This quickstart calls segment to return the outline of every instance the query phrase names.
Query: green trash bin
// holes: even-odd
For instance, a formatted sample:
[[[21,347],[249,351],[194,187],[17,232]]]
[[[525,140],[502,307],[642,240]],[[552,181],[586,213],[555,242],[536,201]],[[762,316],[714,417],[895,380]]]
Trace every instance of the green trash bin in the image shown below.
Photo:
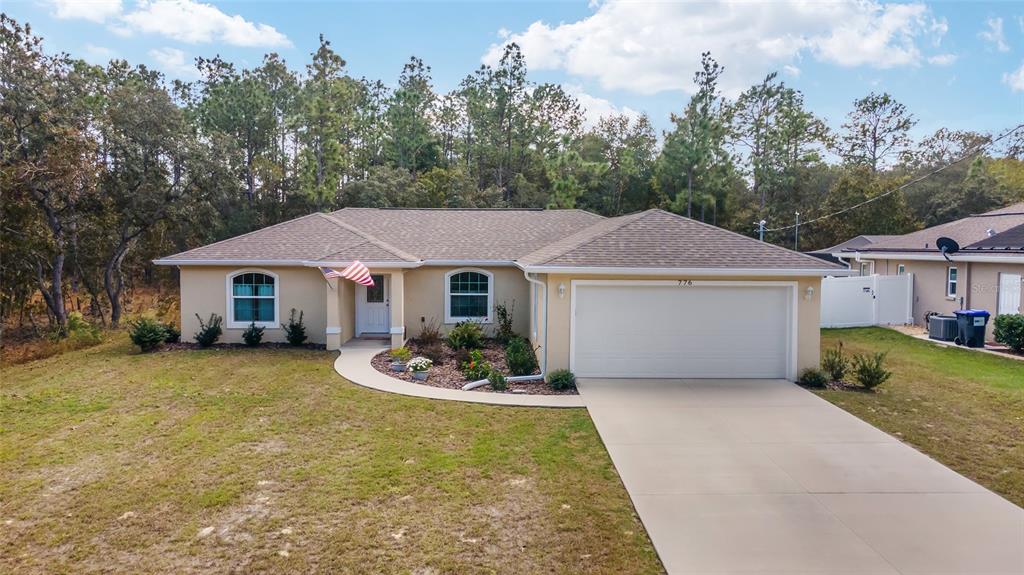
[[[958,345],[963,345],[968,347],[979,348],[984,346],[986,328],[990,315],[989,311],[983,310],[970,309],[966,310],[958,310],[954,312],[957,319],[958,331],[957,338],[953,341]]]

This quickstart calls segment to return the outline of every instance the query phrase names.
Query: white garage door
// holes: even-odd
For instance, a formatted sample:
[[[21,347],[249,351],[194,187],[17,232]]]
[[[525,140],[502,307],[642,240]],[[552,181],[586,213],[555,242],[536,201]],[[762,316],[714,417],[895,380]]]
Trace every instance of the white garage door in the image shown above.
[[[696,282],[683,286],[676,282],[598,282],[576,281],[574,285],[574,314],[571,356],[572,370],[580,377],[715,378],[788,378],[791,358],[792,286]]]

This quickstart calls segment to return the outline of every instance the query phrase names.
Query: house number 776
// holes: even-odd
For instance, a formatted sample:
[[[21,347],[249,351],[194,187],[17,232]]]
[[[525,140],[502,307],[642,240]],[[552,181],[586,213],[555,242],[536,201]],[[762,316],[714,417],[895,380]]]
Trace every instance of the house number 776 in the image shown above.
[[[679,280],[679,286],[682,287],[692,287],[694,284],[693,280]]]

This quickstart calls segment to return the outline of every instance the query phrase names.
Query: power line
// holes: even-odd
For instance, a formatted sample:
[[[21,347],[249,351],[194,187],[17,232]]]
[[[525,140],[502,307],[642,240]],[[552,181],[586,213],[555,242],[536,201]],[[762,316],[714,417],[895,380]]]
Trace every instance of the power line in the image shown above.
[[[765,232],[773,232],[789,230],[800,226],[804,226],[848,212],[903,190],[924,180],[948,169],[976,155],[988,147],[1008,137],[1020,129],[1024,128],[1024,124],[1020,124],[1015,127],[994,138],[990,141],[976,147],[950,163],[915,178],[897,187],[846,208],[809,220],[803,221],[798,224],[763,230]]]

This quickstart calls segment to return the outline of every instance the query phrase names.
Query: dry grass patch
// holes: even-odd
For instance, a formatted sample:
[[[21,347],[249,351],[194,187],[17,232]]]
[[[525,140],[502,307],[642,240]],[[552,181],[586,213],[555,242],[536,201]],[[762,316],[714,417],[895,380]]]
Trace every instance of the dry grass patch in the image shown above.
[[[0,571],[25,573],[140,572],[301,572],[460,573],[517,572],[580,573],[660,572],[662,568],[585,410],[508,408],[421,400],[374,392],[345,382],[331,370],[332,353],[281,349],[177,351],[138,355],[121,335],[116,342],[4,369],[0,418]]]

